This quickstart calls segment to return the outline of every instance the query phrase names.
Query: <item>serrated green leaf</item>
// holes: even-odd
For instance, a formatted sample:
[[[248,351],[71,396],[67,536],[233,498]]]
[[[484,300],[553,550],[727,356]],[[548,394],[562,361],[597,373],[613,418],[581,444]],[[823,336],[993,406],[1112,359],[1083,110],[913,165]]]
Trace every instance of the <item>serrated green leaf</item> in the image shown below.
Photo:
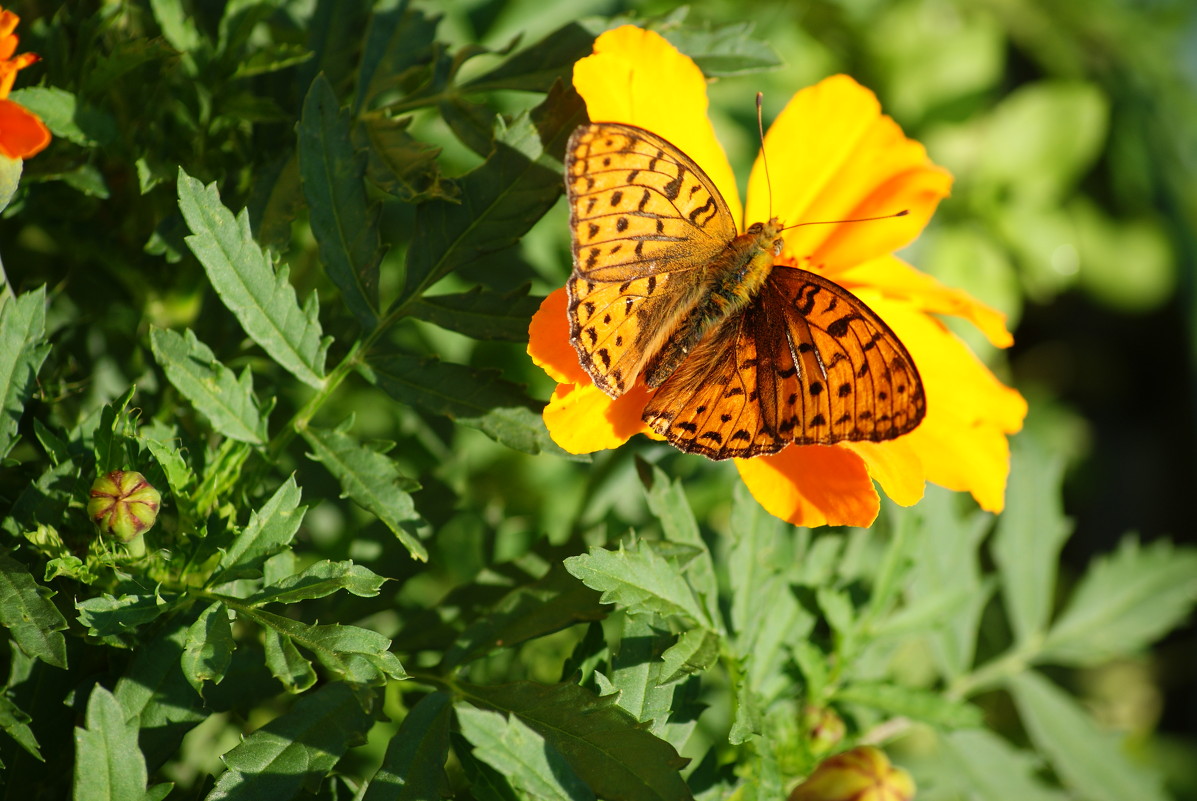
[[[577,774],[598,797],[624,799],[628,801],[672,801],[691,798],[690,793],[678,771],[686,762],[672,746],[640,728],[634,718],[616,705],[611,697],[599,697],[582,687],[569,683],[546,686],[524,681],[492,686],[459,684],[465,698],[473,703],[518,717],[558,750]]]
[[[451,198],[457,195],[456,184],[441,173],[438,158],[442,149],[416,138],[408,132],[412,117],[390,118],[371,115],[359,121],[354,131],[355,142],[362,139],[368,144],[367,157],[367,178],[381,190],[407,203],[423,202],[436,198]]]
[[[67,621],[49,599],[53,591],[37,584],[24,565],[8,556],[0,554],[0,625],[9,630],[13,639],[25,654],[60,668],[67,669],[66,643],[61,631],[69,627]]]
[[[292,475],[261,508],[253,513],[247,526],[233,542],[220,561],[218,574],[211,580],[214,585],[228,579],[230,575],[256,571],[266,559],[290,543],[301,523],[307,508],[299,506],[301,492]]]
[[[117,469],[126,469],[128,465],[128,456],[125,439],[125,433],[131,430],[126,412],[128,405],[136,391],[136,386],[130,386],[123,394],[101,408],[98,423],[92,434],[92,449],[95,456],[97,473],[103,475]]]
[[[116,124],[110,114],[102,109],[79,102],[77,95],[59,87],[39,86],[20,89],[11,93],[11,99],[39,116],[56,137],[65,139],[83,147],[92,148],[111,142],[115,138]]]
[[[206,607],[188,630],[180,663],[187,680],[197,693],[202,694],[202,685],[206,680],[218,684],[222,681],[230,663],[235,646],[227,607],[218,601]]]
[[[857,682],[848,685],[837,691],[834,697],[837,701],[857,704],[933,725],[950,729],[980,727],[985,721],[980,709],[966,702],[952,700],[935,692],[883,682]]]
[[[170,490],[177,504],[187,497],[188,489],[194,481],[194,474],[184,458],[183,458],[177,445],[173,446],[159,440],[144,436],[140,436],[139,440],[147,448],[158,463],[167,479]]]
[[[855,618],[855,610],[848,593],[824,586],[817,589],[815,594],[820,608],[835,633],[842,636],[851,632]]]
[[[541,736],[515,716],[506,718],[500,713],[459,704],[456,709],[456,716],[463,735],[474,745],[473,754],[507,777],[514,787],[536,798],[581,801],[595,798],[594,794],[579,778],[559,752]]]
[[[421,519],[408,492],[418,488],[417,484],[401,475],[390,458],[364,446],[346,432],[352,427],[352,419],[335,429],[326,429],[310,426],[303,430],[304,437],[315,453],[311,455],[324,465],[338,480],[347,496],[360,506],[378,517],[394,534],[415,559],[427,561],[427,550],[411,530],[412,524]]]
[[[678,681],[690,674],[705,671],[718,660],[722,638],[718,633],[705,629],[692,629],[683,633],[678,639],[676,643],[663,653],[660,683],[667,684]]]
[[[452,700],[446,693],[434,692],[422,699],[409,712],[388,745],[382,764],[371,778],[361,801],[420,801],[445,797],[446,781],[444,766],[448,755]]]
[[[37,740],[28,724],[32,722],[32,718],[16,705],[7,695],[4,691],[0,690],[0,727],[28,753],[39,761],[44,763],[45,759],[41,754]]]
[[[442,362],[434,358],[423,358],[395,352],[371,354],[362,369],[364,376],[396,400],[414,407],[453,418],[478,418],[497,408],[529,406],[531,402],[520,387],[505,380],[495,370],[479,370],[461,365]]]
[[[723,77],[764,71],[778,68],[784,63],[766,40],[751,38],[755,25],[752,21],[703,28],[683,27],[662,29],[663,36],[682,52],[691,57],[707,77]]]
[[[457,418],[457,422],[481,431],[496,442],[518,451],[534,455],[544,452],[572,461],[591,462],[590,456],[586,454],[572,454],[559,447],[549,433],[541,414],[522,406],[494,408],[479,416]]]
[[[45,304],[45,288],[41,287],[14,298],[0,295],[0,459],[7,455],[17,440],[17,426],[34,388],[36,375],[50,350],[50,343],[44,342]]]
[[[1068,795],[1049,786],[1037,777],[1042,769],[1042,760],[1039,755],[1017,749],[992,732],[984,729],[955,731],[940,738],[946,759],[959,770],[937,772],[937,777],[963,797],[975,798],[979,801],[1067,801]]]
[[[666,616],[680,615],[693,622],[713,629],[712,622],[679,569],[659,555],[651,543],[639,541],[629,549],[622,547],[616,552],[592,546],[587,554],[568,558],[564,562],[567,570],[590,587],[603,593],[601,603],[620,603],[632,614],[655,613]]]
[[[1000,568],[1002,594],[1017,643],[1024,643],[1041,636],[1046,629],[1053,605],[1059,553],[1073,526],[1063,516],[1059,491],[1063,470],[1063,460],[1029,452],[1029,445],[1014,448],[1005,510],[999,519],[991,547],[994,559]]]
[[[227,769],[219,778],[206,801],[253,801],[293,798],[302,790],[315,794],[326,775],[351,746],[362,743],[373,721],[372,715],[363,708],[363,701],[344,683],[331,683],[299,698],[290,710],[246,737],[242,742],[222,757]]]
[[[173,609],[183,600],[184,596],[156,593],[143,595],[130,594],[117,597],[107,594],[87,599],[76,603],[76,608],[79,612],[78,619],[82,625],[87,626],[91,635],[100,637],[121,635],[155,619]]]
[[[527,296],[528,286],[522,286],[511,292],[500,294],[478,287],[464,293],[424,296],[414,300],[406,307],[411,316],[476,339],[524,342],[528,341],[528,328],[532,316],[539,307],[541,299]]]
[[[300,573],[288,576],[247,597],[244,601],[257,607],[269,603],[293,603],[303,600],[325,597],[342,589],[358,597],[375,597],[386,579],[351,561],[334,562],[323,560],[312,565]]]
[[[759,699],[748,681],[742,675],[736,690],[736,699],[735,714],[728,736],[728,741],[733,745],[739,745],[745,743],[755,735],[760,735],[763,730],[762,721],[764,717],[764,710]]]
[[[1135,539],[1126,539],[1115,553],[1097,558],[1081,579],[1063,612],[1050,630],[1036,661],[1081,666],[1091,666],[1122,656],[1135,654],[1188,618],[1197,602],[1197,549],[1178,547],[1164,540],[1141,547]]]
[[[562,26],[534,44],[518,52],[496,68],[465,83],[461,90],[473,92],[504,89],[525,91],[546,92],[558,80],[570,80],[573,64],[582,57],[590,55],[595,37],[601,31],[588,29],[583,21],[575,21]]]
[[[314,685],[318,677],[310,662],[301,655],[290,638],[281,634],[274,629],[268,627],[263,629],[265,660],[268,670],[283,684],[287,691],[293,694],[304,692]]]
[[[1080,797],[1094,801],[1167,801],[1162,788],[1162,777],[1144,766],[1132,762],[1126,755],[1119,736],[1099,730],[1095,722],[1075,700],[1034,671],[1026,671],[1008,678],[1007,683],[1028,734],[1039,750],[1047,756],[1064,786]]]
[[[86,715],[86,728],[75,728],[74,801],[143,801],[146,791],[147,771],[144,759],[138,745],[136,725],[127,721],[124,710],[114,696],[100,684],[93,688],[88,701]]]
[[[217,360],[213,352],[188,329],[181,335],[168,329],[152,329],[150,338],[154,355],[172,385],[199,411],[206,416],[216,431],[228,437],[252,444],[263,444],[268,437],[266,423],[253,391],[252,376],[247,367],[239,377]]]
[[[352,683],[380,685],[388,679],[398,680],[408,678],[396,655],[390,651],[391,640],[376,632],[361,627],[340,625],[309,625],[257,609],[238,606],[238,614],[276,631],[313,653],[326,668]]]
[[[298,153],[303,189],[310,212],[310,225],[319,247],[321,261],[349,310],[368,331],[376,325],[379,300],[379,265],[382,255],[378,206],[368,203],[364,182],[366,155],[355,152],[351,139],[348,115],[342,113],[332,87],[325,75],[319,75],[308,90],[298,128]]]
[[[192,233],[185,241],[207,271],[209,279],[224,303],[237,318],[248,335],[280,365],[298,379],[317,389],[323,388],[324,363],[328,342],[322,338],[315,292],[300,310],[284,264],[275,273],[270,260],[253,239],[248,214],[244,211],[235,218],[222,203],[214,183],[206,187],[180,169],[178,181],[179,207]]]
[[[358,89],[353,108],[355,118],[370,106],[373,100],[392,89],[400,89],[405,80],[411,80],[411,72],[427,70],[427,65],[432,59],[432,49],[439,17],[431,16],[407,2],[401,2],[395,7],[386,9],[374,8],[366,33],[357,82]]]
[[[417,210],[416,229],[420,234],[412,243],[407,256],[404,286],[397,304],[404,304],[417,297],[452,270],[481,256],[515,244],[553,204],[562,190],[560,174],[533,161],[515,149],[500,143],[484,164],[460,179],[458,203],[436,200],[420,205]]]
[[[605,695],[617,692],[616,703],[640,722],[650,724],[655,733],[670,716],[675,687],[662,685],[662,656],[674,639],[670,633],[653,625],[655,616],[625,616],[620,639],[612,648],[609,679],[596,671],[600,692]]]

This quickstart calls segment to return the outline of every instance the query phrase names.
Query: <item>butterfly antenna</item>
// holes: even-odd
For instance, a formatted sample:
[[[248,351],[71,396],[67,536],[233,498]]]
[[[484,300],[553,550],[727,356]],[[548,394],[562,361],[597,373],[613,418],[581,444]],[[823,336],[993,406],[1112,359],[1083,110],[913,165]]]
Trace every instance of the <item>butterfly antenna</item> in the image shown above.
[[[909,215],[909,210],[905,209],[894,213],[871,217],[835,220],[813,221],[799,223],[789,226],[781,230],[788,230],[799,227],[810,225],[835,224],[854,223],[892,219]]]
[[[763,93],[758,91],[756,95],[756,111],[758,126],[758,131],[761,144],[761,154],[766,176],[769,202],[769,219],[772,219],[772,194],[771,179],[768,166],[767,156],[765,148],[762,115],[762,109]]]

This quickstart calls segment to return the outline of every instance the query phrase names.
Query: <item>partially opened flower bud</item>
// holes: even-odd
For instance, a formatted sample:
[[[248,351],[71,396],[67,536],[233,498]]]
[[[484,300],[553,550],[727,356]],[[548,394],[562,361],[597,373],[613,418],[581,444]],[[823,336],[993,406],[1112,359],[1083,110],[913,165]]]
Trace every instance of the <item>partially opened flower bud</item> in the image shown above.
[[[860,746],[832,757],[822,762],[811,775],[790,794],[789,801],[909,801],[914,798],[915,789],[914,782],[907,772],[892,765],[882,750],[871,746]]]
[[[161,498],[160,494],[139,472],[116,470],[96,479],[91,488],[87,510],[89,515],[98,525],[103,533],[125,543],[131,542],[153,526],[157,517]]]
[[[802,722],[806,730],[810,749],[816,755],[821,755],[831,750],[842,740],[846,731],[846,727],[844,722],[832,708],[809,705],[803,711]]]

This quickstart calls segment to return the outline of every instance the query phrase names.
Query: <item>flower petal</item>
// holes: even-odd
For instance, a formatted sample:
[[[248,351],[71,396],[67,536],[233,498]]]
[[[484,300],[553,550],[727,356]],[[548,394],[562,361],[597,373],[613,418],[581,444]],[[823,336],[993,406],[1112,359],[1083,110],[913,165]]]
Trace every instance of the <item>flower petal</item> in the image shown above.
[[[773,170],[772,205],[761,158],[755,163],[749,183],[746,221],[764,220],[771,212],[789,226],[802,222],[845,220],[908,211],[905,217],[868,223],[804,226],[785,233],[785,252],[827,274],[891,252],[909,243],[918,235],[951,185],[951,175],[930,162],[922,145],[906,138],[897,124],[882,113],[875,95],[845,75],[836,75],[797,93],[771,126],[763,143]]]
[[[864,460],[870,477],[877,482],[888,497],[901,506],[912,506],[923,498],[926,481],[921,458],[917,449],[906,436],[894,440],[878,443],[865,441],[841,443],[840,446],[853,452]]]
[[[0,99],[0,154],[12,158],[26,159],[38,153],[48,145],[51,139],[50,132],[37,116],[18,104],[8,99]]]
[[[573,85],[586,102],[591,121],[624,123],[647,129],[671,142],[703,169],[717,186],[737,222],[743,218],[734,174],[707,115],[706,81],[697,65],[657,33],[628,25],[603,33],[594,43],[594,54],[578,61],[574,67]]]
[[[554,441],[568,452],[578,454],[619,447],[635,434],[645,432],[647,427],[640,418],[647,400],[647,390],[640,384],[618,399],[612,399],[592,384],[578,385],[564,383],[559,384],[543,413],[544,421]]]
[[[1008,435],[1020,430],[1028,405],[1018,392],[1002,384],[949,329],[908,302],[879,296],[865,298],[869,306],[887,322],[912,354],[927,394],[927,416],[912,433],[900,439],[918,452],[927,480],[953,490],[970,492],[982,508],[994,512],[1002,511],[1009,468]]]
[[[582,385],[591,383],[591,379],[582,367],[577,352],[570,342],[569,325],[567,314],[568,298],[566,289],[562,287],[546,296],[529,324],[529,340],[527,351],[534,363],[540,367],[552,378],[559,383],[576,384]]]
[[[931,276],[921,272],[894,256],[885,256],[850,268],[836,275],[836,281],[851,289],[855,286],[866,286],[878,289],[889,297],[902,299],[927,312],[952,315],[967,319],[983,332],[989,341],[996,347],[1009,347],[1014,341],[1006,326],[1006,318],[1004,314],[976,300],[965,292],[945,286]]]
[[[850,450],[833,446],[790,446],[774,455],[735,460],[744,483],[759,503],[775,516],[801,526],[840,525],[869,526],[879,513],[879,498],[862,459]]]

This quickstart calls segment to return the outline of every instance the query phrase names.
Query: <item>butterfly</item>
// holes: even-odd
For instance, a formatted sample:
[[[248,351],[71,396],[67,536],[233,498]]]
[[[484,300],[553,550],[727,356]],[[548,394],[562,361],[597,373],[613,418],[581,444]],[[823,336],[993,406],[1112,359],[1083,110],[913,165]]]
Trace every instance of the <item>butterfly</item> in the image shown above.
[[[573,268],[567,286],[571,341],[587,374],[604,393],[617,398],[641,381],[654,391],[641,414],[645,423],[679,449],[718,460],[776,453],[787,445],[889,440],[912,431],[926,415],[925,391],[911,355],[886,323],[849,291],[812,272],[773,263],[782,250],[781,220],[753,223],[743,235],[715,184],[693,160],[664,138],[632,125],[599,122],[578,126],[568,142],[564,176],[569,204]]]

